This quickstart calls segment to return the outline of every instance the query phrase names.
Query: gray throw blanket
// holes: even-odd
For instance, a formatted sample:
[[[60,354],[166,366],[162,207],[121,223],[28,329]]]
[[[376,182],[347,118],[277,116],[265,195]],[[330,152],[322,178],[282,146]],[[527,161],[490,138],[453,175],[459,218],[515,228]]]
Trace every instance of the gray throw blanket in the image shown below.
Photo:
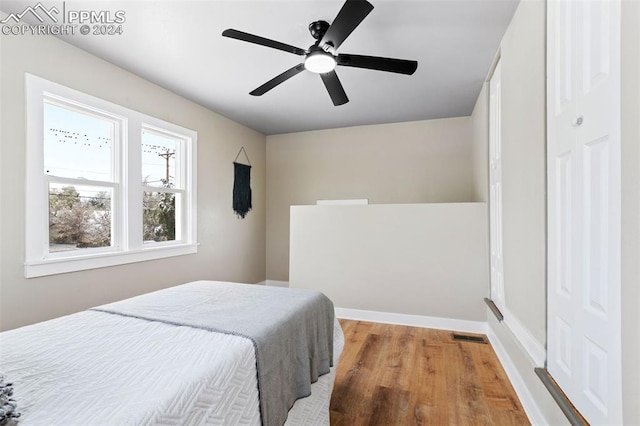
[[[320,292],[305,290],[208,281],[198,281],[97,307],[92,310],[241,336],[248,338],[253,342],[256,356],[262,425],[281,426],[286,420],[288,411],[297,399],[311,395],[311,385],[320,376],[329,372],[333,362],[333,333],[334,311],[332,302]]]

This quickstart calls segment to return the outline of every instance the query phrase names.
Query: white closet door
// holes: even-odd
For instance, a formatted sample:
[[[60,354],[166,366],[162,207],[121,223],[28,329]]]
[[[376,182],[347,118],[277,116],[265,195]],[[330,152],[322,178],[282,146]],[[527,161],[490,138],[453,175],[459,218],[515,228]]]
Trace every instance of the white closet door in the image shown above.
[[[489,196],[490,222],[490,260],[491,271],[490,280],[491,284],[490,293],[491,298],[495,305],[504,313],[505,307],[503,256],[502,191],[501,109],[501,66],[499,61],[489,82],[490,112],[489,121],[489,170],[490,192]]]
[[[547,369],[581,414],[592,424],[620,424],[622,420],[621,392],[620,267],[621,182],[620,147],[620,0],[585,0],[577,1],[555,0],[548,3],[548,147],[548,320]]]

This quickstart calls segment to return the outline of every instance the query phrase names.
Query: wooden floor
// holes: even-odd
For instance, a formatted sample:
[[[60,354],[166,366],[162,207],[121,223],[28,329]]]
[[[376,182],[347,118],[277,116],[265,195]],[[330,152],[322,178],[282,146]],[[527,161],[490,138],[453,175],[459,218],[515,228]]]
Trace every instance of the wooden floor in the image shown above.
[[[331,402],[331,426],[349,425],[529,425],[528,420],[516,395],[490,344],[454,341],[447,331],[346,320],[340,320],[345,336],[345,346],[340,362]]]

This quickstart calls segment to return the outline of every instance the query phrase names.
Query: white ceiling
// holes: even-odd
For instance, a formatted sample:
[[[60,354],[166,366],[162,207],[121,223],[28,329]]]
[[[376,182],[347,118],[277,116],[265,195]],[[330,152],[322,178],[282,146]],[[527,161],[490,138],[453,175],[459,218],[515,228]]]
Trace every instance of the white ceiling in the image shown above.
[[[487,72],[519,0],[368,0],[376,7],[341,46],[338,52],[418,60],[418,69],[412,76],[339,66],[336,70],[350,101],[339,107],[333,105],[319,76],[306,71],[292,78],[261,97],[249,96],[249,92],[284,71],[301,62],[300,56],[220,36],[224,29],[233,28],[307,49],[314,41],[307,29],[310,22],[321,19],[331,22],[342,6],[342,0],[176,1],[66,1],[66,10],[124,10],[127,20],[122,25],[124,35],[100,36],[75,34],[65,40],[140,76],[267,135],[328,128],[462,116],[470,115]],[[35,1],[3,1],[0,7],[4,12],[19,12]],[[47,7],[61,2],[42,1]]]

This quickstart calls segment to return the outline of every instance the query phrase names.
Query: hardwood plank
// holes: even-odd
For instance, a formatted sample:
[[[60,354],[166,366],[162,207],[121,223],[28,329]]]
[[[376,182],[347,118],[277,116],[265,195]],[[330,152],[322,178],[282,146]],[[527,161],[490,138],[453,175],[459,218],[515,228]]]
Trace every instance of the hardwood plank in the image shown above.
[[[423,331],[421,335],[420,346],[416,347],[416,358],[418,362],[410,368],[410,373],[414,379],[412,383],[412,389],[419,389],[421,392],[412,392],[411,402],[413,407],[413,422],[418,425],[435,424],[447,424],[449,420],[449,407],[447,403],[447,382],[445,373],[446,363],[443,347],[439,344],[430,343],[428,331]],[[438,337],[436,333],[431,333]]]
[[[336,381],[331,403],[331,410],[344,414],[354,411],[355,421],[362,423],[364,419],[370,416],[373,409],[372,403],[360,404],[364,401],[372,401],[380,371],[381,357],[385,352],[391,335],[381,335],[371,332],[363,337],[363,341],[351,367],[344,374],[341,382]]]
[[[472,420],[472,414],[469,405],[468,395],[463,387],[463,378],[460,372],[464,369],[463,360],[457,344],[453,344],[443,343],[444,356],[447,361],[447,368],[439,374],[445,374],[447,385],[447,405],[449,414],[449,418],[453,424],[460,425],[470,425]]]
[[[461,383],[461,394],[458,400],[458,405],[463,404],[467,406],[469,410],[469,419],[470,423],[479,424],[491,424],[491,419],[487,405],[485,403],[484,393],[479,380],[477,371],[471,355],[470,349],[479,345],[478,343],[466,343],[458,342],[457,345],[463,364],[462,365],[463,369],[460,373]]]
[[[477,367],[478,375],[481,381],[485,397],[486,404],[490,407],[492,417],[494,424],[529,424],[528,420],[511,384],[506,374],[502,368],[496,368],[495,360],[497,357],[492,347],[483,349],[477,346],[469,346]]]
[[[386,354],[382,354],[384,362],[380,384],[386,387],[408,391],[411,384],[411,376],[404,373],[414,362],[416,339],[415,327],[408,327],[398,326],[395,333],[389,335],[390,339],[389,349]]]
[[[382,386],[376,386],[372,401],[373,407],[371,414],[366,424],[370,425],[381,426],[404,424],[402,420],[406,418],[406,414],[409,406],[409,392]]]
[[[345,320],[340,320],[345,336],[345,348],[339,366],[331,402],[331,425],[483,425],[528,425],[529,422],[513,389],[493,350],[489,344],[453,341],[448,331]]]

